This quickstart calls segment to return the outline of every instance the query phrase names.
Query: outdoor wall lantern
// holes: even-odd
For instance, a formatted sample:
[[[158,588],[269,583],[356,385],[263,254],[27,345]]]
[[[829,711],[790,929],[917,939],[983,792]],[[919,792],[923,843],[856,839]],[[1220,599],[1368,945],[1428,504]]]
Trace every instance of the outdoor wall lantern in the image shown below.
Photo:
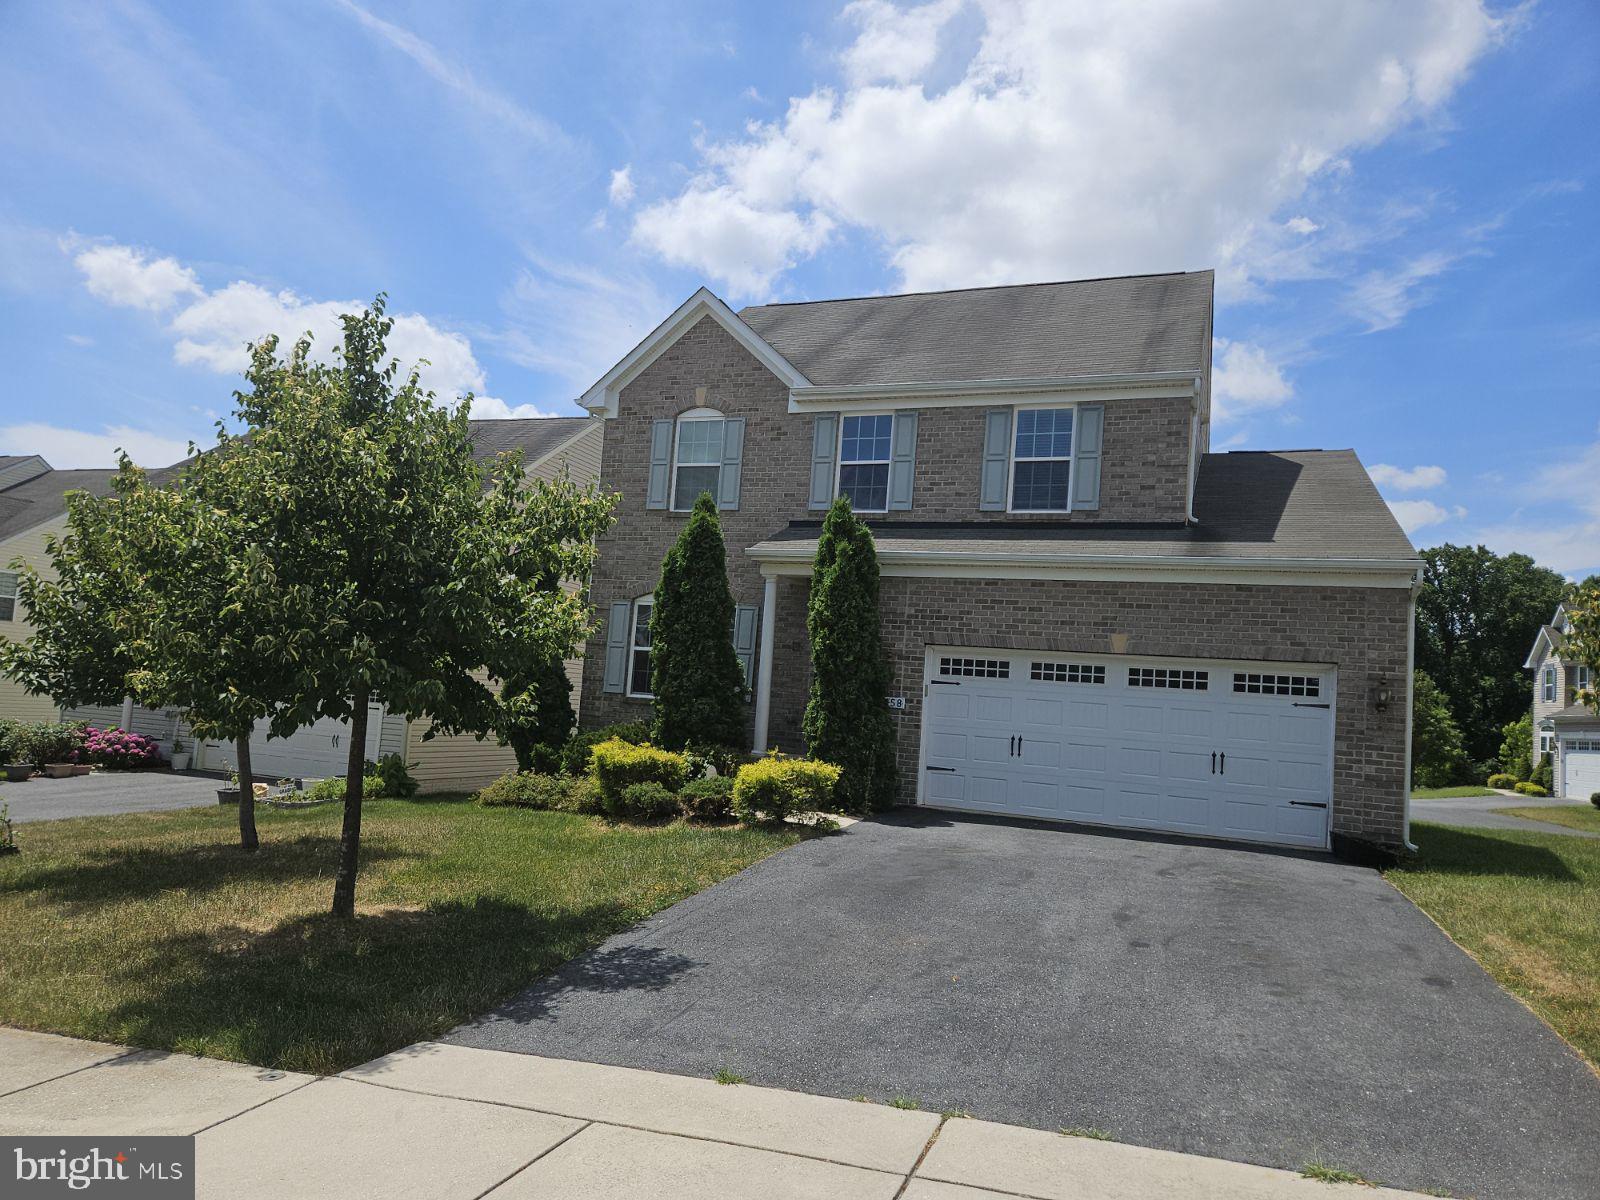
[[[1373,708],[1378,712],[1383,712],[1387,710],[1393,698],[1391,683],[1387,677],[1381,676],[1375,680],[1372,694]]]

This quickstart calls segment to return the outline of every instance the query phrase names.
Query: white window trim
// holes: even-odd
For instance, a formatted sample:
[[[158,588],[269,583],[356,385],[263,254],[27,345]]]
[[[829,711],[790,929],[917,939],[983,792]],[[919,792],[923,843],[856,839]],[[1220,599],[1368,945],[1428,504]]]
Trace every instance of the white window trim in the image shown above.
[[[1072,512],[1072,499],[1075,480],[1079,429],[1076,410],[1079,406],[1077,402],[1059,402],[1055,403],[1027,403],[1015,405],[1012,409],[1008,449],[1008,463],[1006,487],[1006,512],[1025,515],[1050,514],[1068,514]],[[1045,409],[1068,409],[1073,411],[1071,452],[1068,457],[1069,471],[1066,509],[1019,509],[1014,507],[1014,492],[1015,470],[1018,461],[1015,449],[1016,443],[1018,417],[1021,411],[1031,411]],[[1028,458],[1021,461],[1030,462],[1043,461],[1052,462],[1061,460],[1053,458]]]
[[[1541,732],[1539,735],[1539,753],[1541,756],[1549,754],[1553,751],[1555,744],[1554,734],[1549,732]]]
[[[1547,665],[1543,668],[1541,696],[1544,702],[1554,702],[1557,697],[1556,668],[1552,665]]]
[[[1575,675],[1576,687],[1580,689],[1585,689],[1589,687],[1591,678],[1590,669],[1587,665],[1579,664],[1575,670]]]
[[[842,495],[841,479],[843,466],[847,465],[843,459],[844,430],[847,419],[887,416],[891,418],[891,430],[889,442],[889,457],[884,460],[866,460],[847,464],[852,466],[873,465],[885,465],[890,469],[886,480],[884,508],[865,509],[856,507],[852,498],[852,511],[857,513],[874,514],[887,514],[890,502],[889,489],[892,482],[892,468],[894,457],[894,415],[892,411],[872,411],[868,412],[846,412],[840,414],[835,451],[835,467],[834,496]]]
[[[726,421],[724,414],[718,410],[706,408],[695,408],[682,413],[674,420],[672,453],[669,467],[670,473],[668,510],[674,512],[691,512],[693,507],[693,500],[686,506],[680,507],[677,492],[678,474],[681,465],[704,467],[716,465],[719,469],[719,488],[712,493],[720,500],[720,461],[715,464],[679,464],[680,442],[680,431],[686,422],[705,420]]]
[[[653,641],[650,648],[638,647],[637,640],[640,608],[646,606],[651,607],[653,616],[653,594],[636,598],[631,604],[630,611],[628,650],[625,685],[625,693],[629,698],[646,699],[655,699],[652,691],[635,691],[633,686],[635,657],[640,649],[645,649],[648,654],[653,650]]]
[[[6,622],[16,621],[16,609],[19,598],[19,577],[16,572],[6,571],[0,571],[0,601],[9,600],[11,604],[11,612],[0,619]]]

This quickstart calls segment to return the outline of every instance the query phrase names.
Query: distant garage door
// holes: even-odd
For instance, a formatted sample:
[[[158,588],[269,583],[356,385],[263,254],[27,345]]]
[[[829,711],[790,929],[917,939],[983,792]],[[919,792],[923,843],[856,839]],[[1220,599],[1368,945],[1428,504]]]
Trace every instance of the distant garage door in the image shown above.
[[[1564,743],[1563,796],[1573,798],[1586,799],[1600,792],[1600,738],[1569,740]]]
[[[285,738],[270,738],[268,722],[259,722],[251,739],[252,773],[261,781],[289,778],[322,778],[346,775],[351,727],[348,722],[331,718],[320,718],[309,725],[301,727]],[[232,744],[210,741],[203,743],[202,765],[208,769],[219,769],[223,763],[236,767],[236,752]],[[373,703],[369,708],[365,758],[376,761],[384,715],[383,706]]]
[[[921,800],[924,805],[1315,848],[1329,845],[1335,676],[1332,668],[1290,664],[1052,654],[1027,651],[935,648],[926,655]]]

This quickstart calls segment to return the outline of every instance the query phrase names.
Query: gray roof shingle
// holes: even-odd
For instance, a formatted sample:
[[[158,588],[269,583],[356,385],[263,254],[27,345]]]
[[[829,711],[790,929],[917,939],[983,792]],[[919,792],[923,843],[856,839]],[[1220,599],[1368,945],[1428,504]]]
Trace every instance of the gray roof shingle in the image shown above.
[[[566,417],[474,419],[470,421],[470,434],[476,457],[485,459],[519,448],[524,452],[524,466],[528,468],[598,418],[583,416]]]
[[[816,385],[833,386],[1111,375],[1171,371],[1200,373],[1206,360],[1214,273],[1208,271],[1111,278],[748,307],[738,315]]]
[[[1195,525],[1106,522],[977,522],[938,524],[898,521],[871,523],[880,553],[970,553],[1021,559],[1041,554],[1304,560],[1414,560],[1417,554],[1352,450],[1239,452],[1206,455],[1202,459],[1195,497]],[[796,522],[750,551],[759,558],[768,546],[794,550],[816,542],[818,522]]]
[[[0,541],[40,524],[66,510],[65,494],[69,491],[82,490],[98,495],[109,494],[116,471],[107,469],[80,470],[51,470],[0,492]]]

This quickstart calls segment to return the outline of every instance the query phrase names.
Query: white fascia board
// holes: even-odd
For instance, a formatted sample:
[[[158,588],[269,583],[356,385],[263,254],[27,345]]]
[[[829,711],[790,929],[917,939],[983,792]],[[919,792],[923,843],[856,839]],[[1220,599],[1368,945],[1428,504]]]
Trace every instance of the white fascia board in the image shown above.
[[[885,577],[1078,580],[1087,581],[1206,582],[1298,586],[1412,588],[1416,578],[1417,564],[1409,560],[1206,558],[1159,556],[1038,554],[1023,558],[973,554],[901,552],[879,549],[880,574]],[[799,547],[758,545],[746,550],[760,564],[763,575],[810,575],[813,551],[802,543]]]
[[[617,401],[622,388],[653,362],[704,316],[712,318],[791,389],[810,386],[810,381],[708,289],[702,286],[581,396],[578,402],[592,413],[611,419],[617,415]]]
[[[1541,627],[1534,644],[1524,664],[1524,669],[1537,669],[1541,649],[1549,649],[1553,655],[1554,649],[1550,642],[1546,628]]]
[[[1194,398],[1202,382],[1194,372],[1170,371],[1111,375],[997,379],[947,382],[791,387],[787,411],[797,413],[867,405],[882,409],[969,407],[1012,403],[1023,398],[1043,402],[1058,401],[1097,402],[1131,397],[1160,398]]]

